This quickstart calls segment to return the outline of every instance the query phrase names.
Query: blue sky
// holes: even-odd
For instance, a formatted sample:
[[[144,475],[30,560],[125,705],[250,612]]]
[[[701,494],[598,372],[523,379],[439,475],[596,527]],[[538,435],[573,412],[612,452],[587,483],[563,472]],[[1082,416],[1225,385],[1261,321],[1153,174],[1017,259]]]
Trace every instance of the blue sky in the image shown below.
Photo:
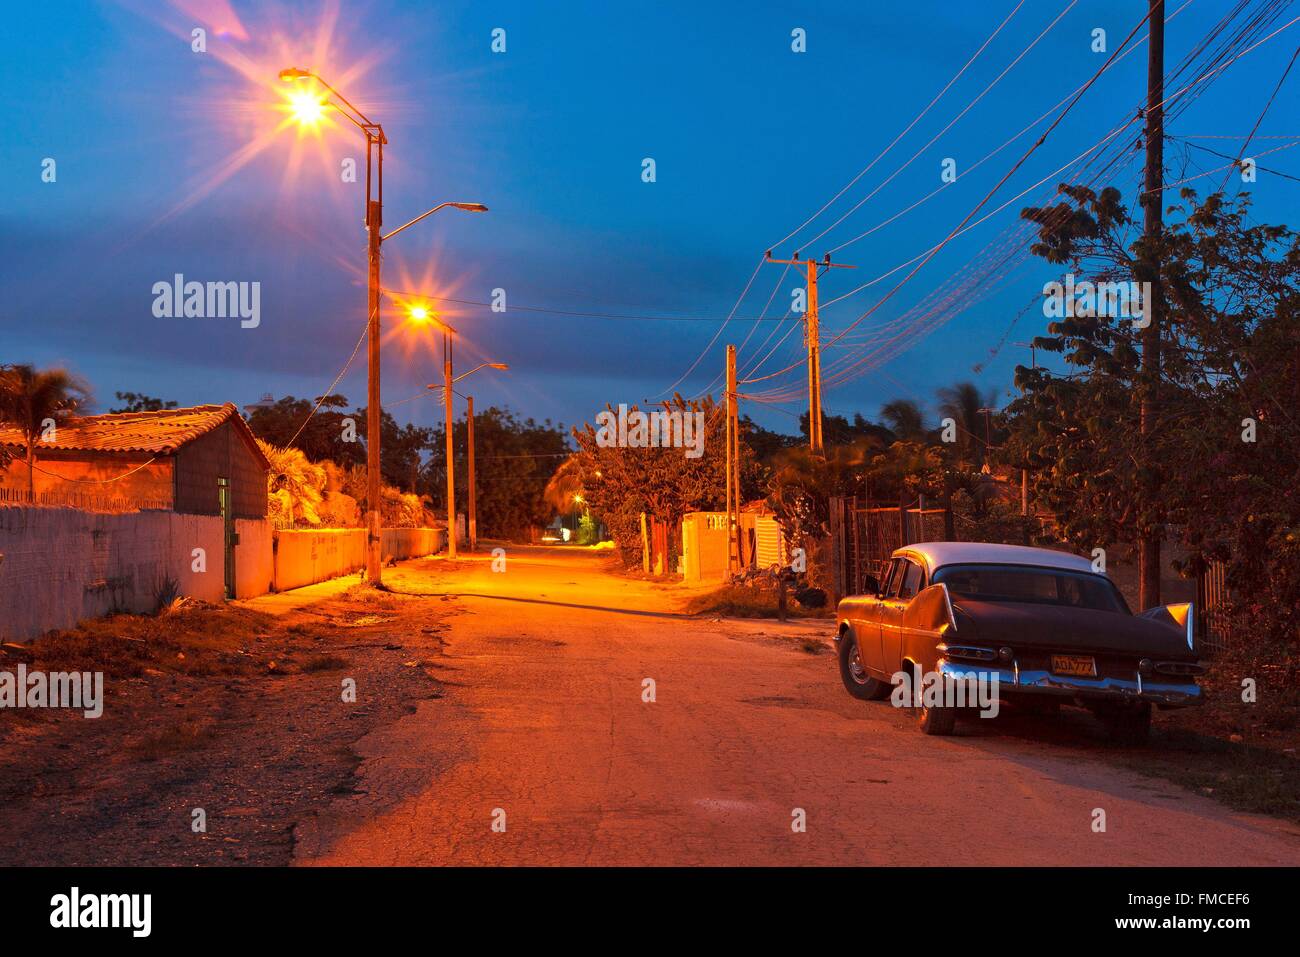
[[[470,379],[478,405],[506,404],[522,415],[578,423],[606,405],[658,396],[700,355],[737,299],[763,251],[815,212],[904,129],[1015,7],[1014,0],[983,3],[458,3],[341,2],[328,51],[314,45],[322,4],[163,2],[10,4],[0,57],[8,129],[1,141],[0,361],[64,362],[91,381],[102,409],[117,390],[144,392],[180,402],[251,402],[266,392],[314,397],[331,383],[352,350],[364,320],[363,185],[341,182],[340,162],[365,155],[352,129],[339,127],[302,143],[286,128],[238,170],[227,159],[274,123],[274,71],[291,63],[321,71],[387,130],[385,220],[389,229],[442,200],[484,201],[490,214],[441,213],[385,244],[384,286],[483,302],[502,287],[509,305],[617,315],[701,317],[691,321],[602,319],[447,305],[447,317],[463,334],[457,367],[492,359],[513,367]],[[825,277],[821,298],[829,300],[919,255],[958,223],[1034,140],[1026,136],[967,176],[967,167],[1068,95],[1106,61],[1089,47],[1099,27],[1113,50],[1135,24],[1141,4],[1080,0],[973,109],[842,224],[804,251],[820,254],[872,227],[939,187],[942,160],[955,159],[958,180],[921,206],[834,256],[859,268]],[[1024,351],[1009,344],[1042,332],[1047,321],[1029,305],[1053,271],[1030,263],[972,305],[957,301],[936,328],[894,359],[826,392],[828,411],[871,415],[894,396],[931,399],[935,387],[968,378],[1005,397]],[[998,75],[1069,3],[1028,0],[924,119],[811,228],[775,250],[786,257],[900,167]],[[1145,47],[1111,68],[984,211],[995,207],[1056,169],[1132,115],[1145,85]],[[1297,24],[1228,68],[1168,131],[1180,137],[1246,135],[1300,40]],[[262,324],[246,330],[230,319],[156,319],[151,288],[178,272],[193,280],[260,282]],[[959,274],[1044,186],[951,243],[854,333],[871,333]],[[437,376],[440,352],[429,342],[395,335],[385,347],[384,398],[401,421],[439,421],[437,401],[412,397]],[[1174,65],[1229,8],[1229,3],[1193,0],[1167,26],[1167,64]],[[798,281],[770,264],[762,268],[737,315],[783,315]],[[1298,183],[1262,172],[1251,188],[1258,221],[1295,222]],[[1252,154],[1287,142],[1262,139],[1292,133],[1300,78],[1292,75],[1260,127]],[[823,311],[822,328],[831,336],[875,304],[903,272]],[[723,369],[723,344],[745,340],[752,323],[732,321],[682,388],[706,389]],[[1167,154],[1168,177],[1181,179],[1227,162],[1177,144]],[[747,403],[741,409],[774,428],[794,432],[797,396],[783,405]],[[359,405],[366,389],[363,352],[338,389]],[[797,330],[758,372],[775,372],[799,357]],[[1300,154],[1282,150],[1259,163],[1300,175]],[[1109,179],[1133,201],[1137,169],[1127,165]],[[764,322],[740,356],[746,369],[773,326]],[[266,69],[263,87],[229,66],[235,61]],[[869,335],[828,350],[826,363],[870,343]],[[191,51],[192,27],[208,29],[208,53]],[[492,53],[492,29],[506,30],[506,53]],[[793,29],[806,30],[807,53],[791,51]],[[1199,143],[1235,155],[1239,139]],[[800,369],[756,389],[802,382]],[[655,159],[656,182],[642,182],[643,158]],[[55,182],[41,181],[44,158],[57,161]],[[1207,192],[1218,174],[1191,183]]]

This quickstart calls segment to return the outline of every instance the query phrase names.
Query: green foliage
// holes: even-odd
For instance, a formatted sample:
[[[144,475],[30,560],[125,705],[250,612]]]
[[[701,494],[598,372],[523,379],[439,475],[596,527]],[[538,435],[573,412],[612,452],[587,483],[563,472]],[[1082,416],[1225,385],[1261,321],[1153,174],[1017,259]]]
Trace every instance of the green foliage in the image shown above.
[[[570,452],[563,425],[517,418],[509,409],[494,407],[475,410],[477,528],[479,537],[526,541],[530,528],[546,526],[554,514],[545,500],[547,481]],[[430,430],[430,443],[433,453],[424,472],[434,512],[446,514],[445,427],[439,426]],[[468,488],[467,428],[464,418],[453,425],[456,467],[457,511],[466,511]],[[564,510],[572,510],[571,500]]]
[[[272,445],[259,439],[257,443],[270,464],[268,476],[268,516],[276,528],[294,528],[302,525],[317,526],[321,524],[320,509],[325,495],[326,471],[324,467],[309,461],[302,451],[296,448],[284,448]]]
[[[588,512],[582,515],[579,521],[576,538],[577,543],[581,545],[592,545],[599,541],[599,533],[598,524]]]
[[[1250,225],[1246,195],[1228,203],[1217,193],[1200,202],[1190,189],[1170,211],[1165,231],[1159,240],[1125,246],[1127,216],[1116,191],[1062,188],[1070,202],[1023,214],[1041,226],[1035,252],[1091,281],[1128,281],[1149,262],[1161,263],[1158,279],[1167,300],[1159,380],[1146,380],[1141,369],[1138,337],[1129,320],[1104,316],[1068,316],[1049,324],[1049,335],[1035,340],[1038,347],[1061,355],[1073,371],[1066,376],[1018,367],[1017,384],[1025,394],[1008,407],[1005,462],[1031,469],[1035,499],[1053,512],[1064,535],[1084,548],[1134,541],[1147,529],[1165,525],[1191,553],[1181,570],[1193,575],[1213,560],[1225,560],[1243,634],[1295,642],[1300,626],[1300,398],[1300,244],[1287,227]],[[1153,388],[1158,416],[1149,438],[1140,433],[1141,397]],[[1256,441],[1242,441],[1249,422],[1255,423]]]
[[[725,504],[726,420],[722,409],[709,396],[699,401],[688,401],[679,395],[661,404],[664,412],[686,415],[701,412],[704,420],[703,454],[692,459],[681,447],[635,448],[599,444],[596,427],[588,423],[572,432],[579,449],[566,468],[567,481],[580,483],[586,506],[606,524],[626,563],[639,563],[641,555],[640,518],[642,512],[666,522],[674,531],[685,513],[700,510],[721,510]],[[741,484],[753,486],[755,466],[752,452],[741,443]],[[676,534],[669,535],[671,545],[681,541]]]
[[[352,464],[361,465],[365,464],[364,417],[358,418],[358,413],[346,413],[347,399],[341,395],[327,396],[315,414],[311,414],[317,402],[286,396],[270,407],[255,409],[248,418],[248,424],[256,436],[275,446],[285,447],[293,440],[293,446],[303,452],[309,460],[317,462],[329,460],[344,466]],[[358,441],[346,441],[353,429]],[[352,428],[348,427],[347,419],[352,419]]]
[[[115,392],[115,397],[124,405],[109,410],[111,414],[159,411],[177,408],[176,401],[165,401],[142,393],[126,392]]]

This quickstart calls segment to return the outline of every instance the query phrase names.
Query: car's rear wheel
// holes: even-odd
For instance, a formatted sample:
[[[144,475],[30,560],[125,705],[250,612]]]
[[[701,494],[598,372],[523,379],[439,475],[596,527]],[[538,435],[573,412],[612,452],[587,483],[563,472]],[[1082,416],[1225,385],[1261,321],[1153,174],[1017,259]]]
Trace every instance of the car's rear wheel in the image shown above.
[[[847,691],[853,696],[861,700],[878,700],[888,696],[892,686],[871,676],[863,666],[855,636],[851,628],[844,631],[839,642],[839,664],[842,681]]]
[[[1098,709],[1094,712],[1104,725],[1111,740],[1121,745],[1141,745],[1149,739],[1151,719],[1151,707],[1149,703],[1141,702],[1135,706],[1109,707]]]
[[[947,736],[954,733],[958,709],[948,705],[927,706],[923,699],[923,673],[919,666],[911,665],[913,702],[919,709],[919,718],[918,725],[923,734],[937,736]]]

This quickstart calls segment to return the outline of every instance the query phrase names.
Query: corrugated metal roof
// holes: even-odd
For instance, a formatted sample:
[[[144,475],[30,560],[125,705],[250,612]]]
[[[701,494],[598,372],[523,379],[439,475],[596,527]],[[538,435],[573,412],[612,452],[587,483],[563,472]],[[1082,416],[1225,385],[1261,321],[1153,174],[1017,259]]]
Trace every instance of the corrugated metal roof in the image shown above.
[[[38,443],[44,449],[114,453],[172,454],[182,446],[233,419],[236,428],[266,465],[265,458],[257,448],[251,431],[233,403],[148,412],[120,413],[73,418],[58,426],[53,440]],[[0,427],[0,445],[25,448],[24,436],[17,428]]]

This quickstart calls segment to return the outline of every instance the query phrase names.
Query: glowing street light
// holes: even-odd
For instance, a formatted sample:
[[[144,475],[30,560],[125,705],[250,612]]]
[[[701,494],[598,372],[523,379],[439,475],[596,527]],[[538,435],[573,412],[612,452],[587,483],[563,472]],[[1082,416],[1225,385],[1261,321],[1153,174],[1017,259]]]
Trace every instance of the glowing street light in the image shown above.
[[[333,108],[361,130],[366,139],[366,207],[365,222],[368,239],[368,379],[367,403],[367,579],[373,586],[381,583],[380,450],[381,421],[380,372],[380,247],[382,242],[441,209],[450,206],[469,212],[486,212],[488,207],[480,203],[442,203],[387,234],[382,234],[383,150],[388,141],[381,125],[372,121],[319,75],[298,67],[287,67],[279,72],[279,79],[292,84],[311,80],[325,89],[326,95],[320,96],[310,89],[294,90],[288,97],[293,118],[302,126],[313,128],[321,122],[326,107]],[[433,318],[427,309],[423,309],[423,318],[417,320],[413,309],[411,317],[417,321],[428,321]],[[454,527],[449,536],[454,558]]]

